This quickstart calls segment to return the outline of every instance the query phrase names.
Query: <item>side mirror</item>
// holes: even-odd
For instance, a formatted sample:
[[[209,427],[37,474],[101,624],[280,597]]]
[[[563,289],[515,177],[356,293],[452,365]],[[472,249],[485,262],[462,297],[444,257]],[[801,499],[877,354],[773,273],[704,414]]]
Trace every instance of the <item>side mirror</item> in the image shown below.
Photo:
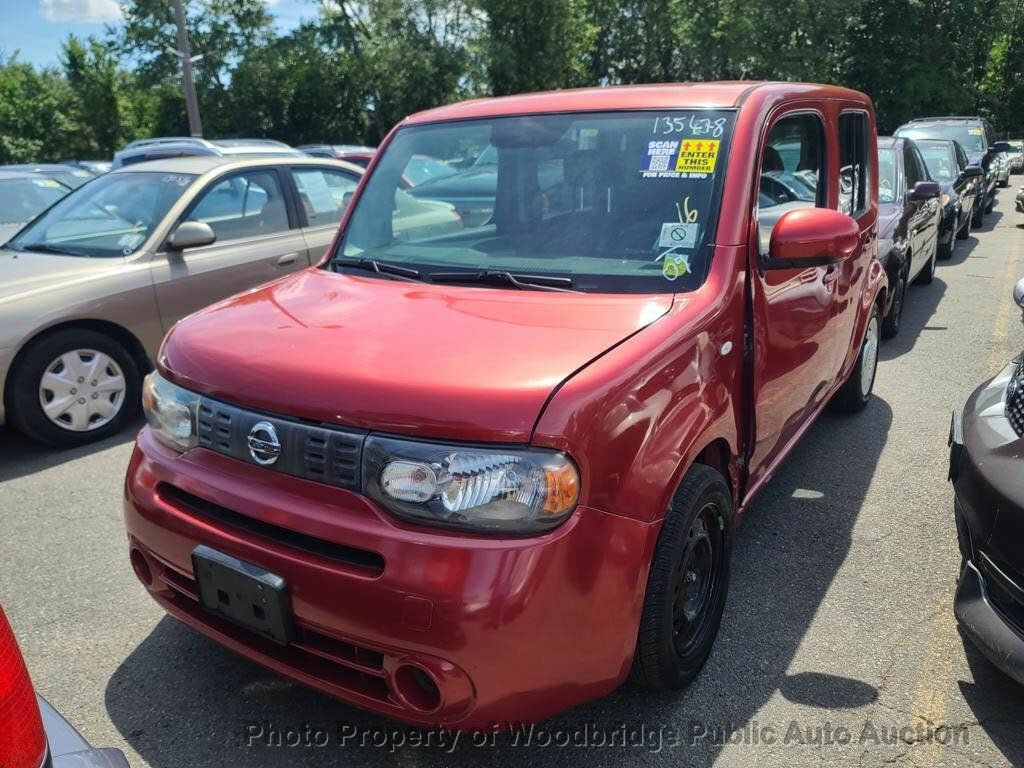
[[[979,178],[984,176],[984,170],[981,166],[973,165],[969,165],[963,171],[963,175],[967,178]]]
[[[910,194],[910,199],[917,201],[925,201],[939,197],[941,193],[941,187],[936,181],[921,181],[916,183]]]
[[[1012,152],[1013,150],[1012,146],[1006,141],[996,141],[991,144],[989,148],[989,153],[997,153]]]
[[[761,261],[764,270],[779,269],[799,269],[836,263],[851,257],[860,245],[860,230],[856,221],[849,216],[836,210],[821,208],[805,208],[790,211],[781,216],[773,228],[769,245],[769,256]]]
[[[1015,303],[1024,310],[1024,278],[1021,278],[1015,285],[1012,293]]]
[[[216,239],[216,235],[210,226],[204,222],[188,220],[179,224],[170,237],[168,243],[171,249],[177,251],[212,244]]]

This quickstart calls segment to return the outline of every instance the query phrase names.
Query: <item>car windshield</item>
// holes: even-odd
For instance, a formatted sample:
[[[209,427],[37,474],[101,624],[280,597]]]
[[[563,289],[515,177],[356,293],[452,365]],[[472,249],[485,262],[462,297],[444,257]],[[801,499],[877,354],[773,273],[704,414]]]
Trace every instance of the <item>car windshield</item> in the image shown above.
[[[967,124],[955,124],[928,123],[901,128],[894,135],[916,140],[923,139],[949,139],[958,141],[966,152],[976,154],[985,152],[986,147],[984,133],[980,127]]]
[[[431,157],[416,156],[410,159],[405,171],[404,177],[410,186],[416,186],[432,180],[448,177],[457,173],[457,169],[448,163]]]
[[[51,252],[77,256],[100,257],[119,257],[131,255],[147,238],[196,177],[191,174],[159,172],[122,172],[105,175],[71,193],[26,228],[7,245],[17,250]]]
[[[611,293],[691,291],[703,282],[708,269],[734,118],[734,111],[694,110],[690,111],[610,112],[504,117],[413,126],[400,129],[383,154],[356,205],[333,264],[342,269],[347,261],[371,260],[417,270],[424,280],[459,282],[458,276],[495,272],[538,277],[555,278],[573,290]],[[423,157],[438,158],[457,172],[413,188],[405,199],[398,195],[408,165]]]
[[[69,192],[69,189],[56,180],[44,178],[26,178],[4,179],[0,178],[0,223],[17,223],[29,221]]]
[[[891,148],[879,148],[878,152],[879,168],[879,202],[884,203],[892,203],[897,199],[898,189],[898,168],[896,151]]]
[[[925,161],[928,171],[933,178],[942,181],[950,181],[957,178],[959,169],[953,150],[952,145],[942,142],[920,141],[917,145]]]

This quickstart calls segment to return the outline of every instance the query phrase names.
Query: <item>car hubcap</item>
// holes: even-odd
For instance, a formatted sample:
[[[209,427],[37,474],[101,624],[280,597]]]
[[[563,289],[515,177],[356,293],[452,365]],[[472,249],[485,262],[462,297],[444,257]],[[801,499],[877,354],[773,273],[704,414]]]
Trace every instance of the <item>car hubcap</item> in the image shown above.
[[[700,640],[710,608],[717,599],[719,576],[721,568],[721,542],[722,532],[718,520],[716,505],[708,503],[693,521],[684,544],[685,548],[674,578],[673,612],[672,617],[674,646],[679,656],[686,656]]]
[[[119,365],[109,356],[96,350],[82,349],[66,352],[51,362],[44,371],[39,387],[39,399],[43,412],[52,423],[64,429],[79,432],[95,430],[105,425],[117,416],[123,405],[126,392],[125,377]]]
[[[870,393],[873,383],[877,361],[878,343],[878,331],[876,318],[872,316],[868,326],[862,350],[861,383],[861,393],[865,397]]]

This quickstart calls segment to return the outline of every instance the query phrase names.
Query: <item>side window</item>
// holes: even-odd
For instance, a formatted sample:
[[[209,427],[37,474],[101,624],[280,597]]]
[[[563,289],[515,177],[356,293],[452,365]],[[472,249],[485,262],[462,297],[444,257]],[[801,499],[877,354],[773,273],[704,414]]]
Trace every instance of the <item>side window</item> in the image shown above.
[[[820,118],[815,115],[801,114],[779,120],[771,129],[766,139],[761,161],[757,214],[761,253],[767,253],[772,230],[780,217],[791,209],[824,206],[826,188],[824,166],[824,129]]]
[[[912,190],[917,183],[925,178],[921,168],[919,166],[915,148],[907,142],[903,142],[903,149],[906,183],[907,190]]]
[[[260,170],[240,173],[224,179],[205,191],[191,209],[187,219],[208,223],[217,236],[218,242],[283,232],[289,229],[287,213],[279,179],[275,171]]]
[[[965,153],[959,143],[955,143],[954,146],[958,164],[961,171],[968,166],[968,161]]]
[[[845,112],[840,115],[839,123],[840,153],[839,196],[839,210],[852,216],[856,217],[868,209],[870,202],[869,180],[870,176],[869,143],[869,125],[868,116],[862,112]]]
[[[320,168],[294,168],[292,172],[298,193],[310,227],[338,224],[341,220],[358,182],[358,177],[337,170]]]
[[[912,150],[913,155],[918,168],[918,171],[922,180],[932,180],[932,176],[928,169],[927,165],[924,161],[923,157],[919,149],[915,145]]]

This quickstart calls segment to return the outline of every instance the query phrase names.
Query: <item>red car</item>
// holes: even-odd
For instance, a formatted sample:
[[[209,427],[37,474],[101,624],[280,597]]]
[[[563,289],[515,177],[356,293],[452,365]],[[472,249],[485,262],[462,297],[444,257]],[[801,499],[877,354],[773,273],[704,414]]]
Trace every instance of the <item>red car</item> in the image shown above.
[[[474,101],[416,114],[394,129],[358,190],[325,263],[216,305],[182,321],[168,334],[143,396],[149,424],[140,434],[127,472],[125,509],[131,560],[141,582],[168,612],[239,653],[338,698],[399,720],[469,730],[494,722],[533,721],[614,690],[632,669],[651,688],[680,689],[695,677],[711,651],[725,605],[733,531],[756,495],[827,403],[858,411],[871,399],[886,281],[877,257],[876,135],[872,103],[859,92],[823,85],[746,82],[588,89]],[[492,217],[455,232],[406,238],[394,200],[410,158],[479,156],[491,146],[498,160]]]
[[[0,768],[129,768],[122,751],[112,748],[94,749],[60,714],[35,692],[11,626],[0,606]]]

